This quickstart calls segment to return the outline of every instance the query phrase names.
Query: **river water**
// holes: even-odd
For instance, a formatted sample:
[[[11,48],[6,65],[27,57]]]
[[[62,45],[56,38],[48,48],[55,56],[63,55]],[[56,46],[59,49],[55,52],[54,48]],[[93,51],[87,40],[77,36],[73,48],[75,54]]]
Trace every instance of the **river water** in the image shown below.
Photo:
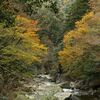
[[[100,99],[97,98],[97,97],[90,95],[85,95],[87,94],[85,90],[85,92],[81,92],[81,96],[80,94],[80,90],[74,89],[75,90],[65,88],[61,88],[59,85],[59,84],[49,81],[51,80],[51,77],[48,75],[40,75],[39,77],[33,80],[34,81],[28,84],[24,84],[26,88],[27,87],[31,88],[31,91],[26,92],[22,93],[19,93],[19,94],[15,100],[100,100]]]

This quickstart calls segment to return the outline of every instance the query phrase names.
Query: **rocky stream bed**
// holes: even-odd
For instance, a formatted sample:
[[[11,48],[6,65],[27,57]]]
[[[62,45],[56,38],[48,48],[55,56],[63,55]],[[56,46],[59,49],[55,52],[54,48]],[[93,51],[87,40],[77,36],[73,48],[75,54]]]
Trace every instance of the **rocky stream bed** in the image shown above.
[[[52,77],[51,77],[48,75],[39,75],[30,82],[28,83],[24,83],[24,87],[22,91],[17,92],[17,98],[16,96],[15,100],[100,100],[100,98],[96,96],[95,97],[92,93],[90,96],[89,91],[82,91],[78,89],[71,89],[71,87],[67,88],[63,87],[62,89],[62,85],[65,83],[61,84],[63,83],[58,83],[52,82]]]

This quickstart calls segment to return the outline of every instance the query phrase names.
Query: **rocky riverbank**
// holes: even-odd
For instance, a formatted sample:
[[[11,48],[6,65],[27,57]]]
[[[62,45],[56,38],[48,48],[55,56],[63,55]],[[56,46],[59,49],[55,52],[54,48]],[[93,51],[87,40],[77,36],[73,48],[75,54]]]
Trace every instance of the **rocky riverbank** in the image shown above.
[[[91,90],[80,90],[75,88],[77,87],[73,87],[73,90],[72,88],[69,83],[69,82],[58,83],[52,82],[52,77],[51,77],[48,75],[38,75],[37,77],[32,80],[32,81],[27,83],[27,82],[23,84],[23,89],[21,91],[17,91],[16,95],[17,93],[17,95],[15,99],[13,100],[100,100],[99,96],[99,94],[97,98],[97,96],[92,94],[92,91],[94,90],[89,91]],[[72,82],[71,82],[73,86],[76,86],[76,83]],[[65,86],[67,85],[67,87],[63,87]],[[100,91],[97,92],[100,93]]]

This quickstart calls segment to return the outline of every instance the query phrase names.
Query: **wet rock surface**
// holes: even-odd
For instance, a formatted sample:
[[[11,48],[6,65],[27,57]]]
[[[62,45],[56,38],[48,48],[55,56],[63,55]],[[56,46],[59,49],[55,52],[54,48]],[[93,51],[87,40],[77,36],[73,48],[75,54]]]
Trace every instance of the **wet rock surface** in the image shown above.
[[[52,77],[49,76],[51,75],[39,75],[30,82],[28,83],[24,83],[24,87],[22,92],[18,93],[16,94],[18,94],[15,100],[100,100],[99,96],[100,90],[99,88],[96,94],[98,93],[98,96],[94,96],[89,94],[89,91],[85,91],[74,88],[76,87],[70,87],[70,84],[66,82],[60,83],[58,83],[52,82]],[[72,85],[72,86],[76,86],[76,84],[74,84],[74,81]],[[68,88],[64,87],[64,85],[66,86],[67,83],[67,87]]]

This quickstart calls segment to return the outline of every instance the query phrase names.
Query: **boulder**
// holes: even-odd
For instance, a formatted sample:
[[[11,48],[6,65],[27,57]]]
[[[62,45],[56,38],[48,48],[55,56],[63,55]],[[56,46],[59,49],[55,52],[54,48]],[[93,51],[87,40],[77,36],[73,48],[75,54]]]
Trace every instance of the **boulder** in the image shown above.
[[[95,79],[89,82],[89,87],[95,90],[99,88],[100,88],[100,79]]]
[[[71,96],[71,100],[80,100],[80,98],[74,95],[75,96]]]
[[[63,92],[59,92],[54,95],[57,99],[58,97],[58,100],[68,100],[66,99],[70,97],[72,93]]]

